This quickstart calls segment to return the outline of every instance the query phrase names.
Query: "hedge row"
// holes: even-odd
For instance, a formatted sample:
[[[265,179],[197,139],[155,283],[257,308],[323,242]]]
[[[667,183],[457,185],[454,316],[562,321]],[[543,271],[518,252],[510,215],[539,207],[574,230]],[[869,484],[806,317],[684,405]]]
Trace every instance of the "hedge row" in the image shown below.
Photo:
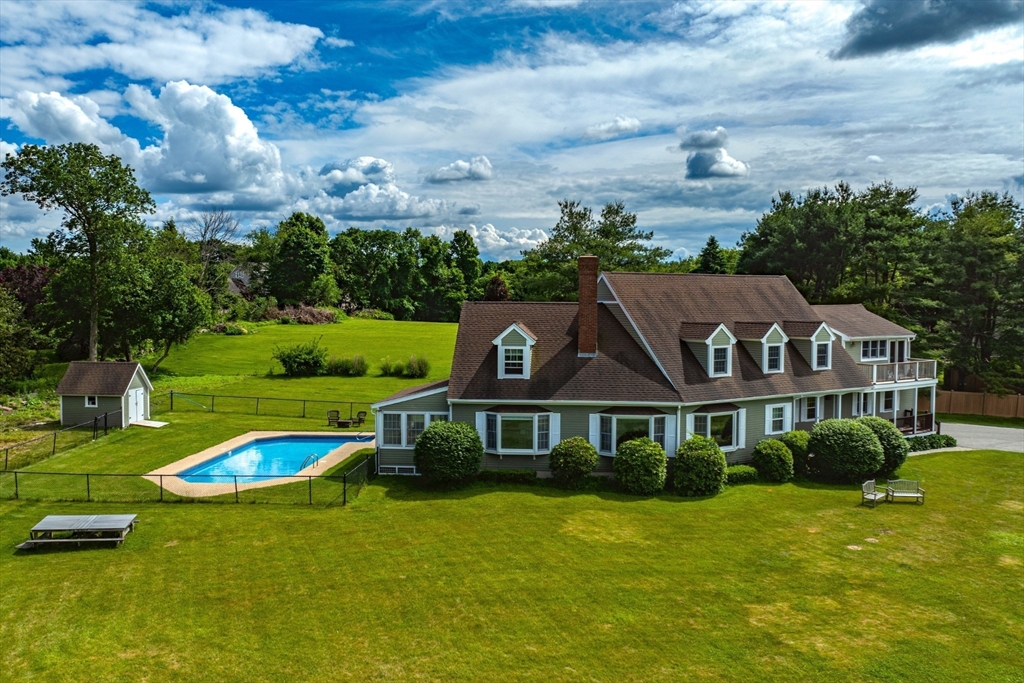
[[[288,347],[275,347],[272,357],[281,364],[286,375],[293,377],[330,375],[335,376],[364,376],[369,372],[369,366],[363,355],[348,357],[328,357],[328,350],[321,346],[318,339]],[[412,355],[407,364],[392,361],[389,356],[381,360],[380,375],[385,376],[416,378],[426,378],[429,374],[431,363],[425,358]]]

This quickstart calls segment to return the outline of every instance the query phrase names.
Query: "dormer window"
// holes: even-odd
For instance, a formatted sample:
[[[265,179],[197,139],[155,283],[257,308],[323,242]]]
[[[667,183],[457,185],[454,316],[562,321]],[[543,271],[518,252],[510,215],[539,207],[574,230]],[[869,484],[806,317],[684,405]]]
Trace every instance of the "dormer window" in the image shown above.
[[[766,347],[766,362],[765,373],[782,372],[782,344],[773,344]]]
[[[726,376],[730,374],[730,347],[712,347],[712,352],[713,356],[712,363],[712,376]]]
[[[815,342],[815,370],[825,370],[830,369],[831,351],[831,342]]]
[[[504,376],[522,376],[524,373],[524,348],[504,348]]]
[[[523,325],[517,322],[512,324],[492,341],[497,347],[497,370],[499,379],[530,379],[532,347],[536,344],[536,337]]]

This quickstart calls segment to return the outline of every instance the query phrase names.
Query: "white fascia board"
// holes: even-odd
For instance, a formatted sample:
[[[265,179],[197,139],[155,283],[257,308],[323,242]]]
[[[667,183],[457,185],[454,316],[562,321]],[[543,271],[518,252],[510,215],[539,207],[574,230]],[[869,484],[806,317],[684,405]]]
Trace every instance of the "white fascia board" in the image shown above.
[[[717,335],[720,330],[724,330],[730,339],[730,344],[735,344],[739,341],[731,332],[724,323],[720,323],[720,324],[709,336],[704,342],[711,347],[713,338]]]
[[[444,387],[423,391],[397,398],[374,403],[370,405],[371,409],[376,410],[383,407],[403,402],[417,398],[433,395],[447,391],[449,387],[445,386]]]
[[[503,338],[513,329],[519,332],[526,340],[527,346],[531,346],[535,345],[536,341],[533,337],[517,325],[513,323],[496,337],[491,343],[499,346],[503,345]]]
[[[520,404],[538,405],[591,406],[624,406],[628,405],[676,407],[680,405],[679,401],[670,402],[636,401],[579,400],[542,400],[520,399],[449,399],[449,403],[454,404],[477,405],[513,405]]]
[[[766,333],[760,340],[761,344],[765,344],[768,337],[773,330],[778,330],[781,335],[782,335],[783,339],[782,343],[784,344],[790,341],[789,337],[785,333],[781,326],[777,323],[773,323],[773,324]]]
[[[599,298],[597,303],[615,303],[621,305],[617,298],[610,284],[607,280],[603,271],[599,274],[598,281],[598,285],[603,281],[605,285],[612,293],[614,298],[609,301],[604,301]]]
[[[916,334],[906,335],[885,335],[863,336],[848,336],[840,334],[844,339],[857,342],[864,341],[889,340],[898,341],[902,340],[909,341],[916,339]]]
[[[620,307],[635,331],[637,335],[643,343],[645,349],[649,356],[677,392],[678,389],[658,358],[654,353],[652,349],[627,309],[618,298],[610,282],[606,279],[605,284],[619,303]]]

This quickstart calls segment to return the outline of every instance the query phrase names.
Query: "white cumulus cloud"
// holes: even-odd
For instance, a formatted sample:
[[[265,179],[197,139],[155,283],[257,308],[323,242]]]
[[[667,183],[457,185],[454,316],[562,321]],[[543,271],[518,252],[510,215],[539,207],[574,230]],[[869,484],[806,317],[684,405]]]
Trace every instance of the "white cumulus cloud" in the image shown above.
[[[606,122],[588,127],[585,132],[583,137],[586,139],[608,139],[626,134],[636,133],[641,128],[641,123],[637,118],[623,116],[619,115],[612,121]]]
[[[493,176],[493,168],[487,156],[475,156],[470,161],[458,160],[436,170],[425,176],[428,183],[443,183],[467,180],[490,180]]]
[[[434,233],[446,239],[450,239],[453,233],[458,230],[464,230],[471,235],[483,255],[492,259],[501,260],[519,258],[522,251],[532,249],[542,242],[548,239],[547,233],[541,229],[524,229],[513,227],[505,229],[498,229],[491,222],[478,227],[474,224],[470,224],[466,227],[442,225],[432,229]]]
[[[324,44],[330,47],[337,48],[347,48],[356,45],[353,41],[346,39],[334,37],[328,37],[323,40]]]

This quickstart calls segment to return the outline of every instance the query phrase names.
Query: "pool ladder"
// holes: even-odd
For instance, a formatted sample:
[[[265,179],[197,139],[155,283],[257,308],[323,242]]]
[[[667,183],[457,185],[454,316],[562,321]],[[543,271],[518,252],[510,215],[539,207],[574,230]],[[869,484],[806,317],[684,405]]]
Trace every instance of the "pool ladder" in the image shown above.
[[[298,471],[305,469],[307,463],[313,458],[314,467],[318,466],[319,456],[315,454],[309,454],[303,461]]]

